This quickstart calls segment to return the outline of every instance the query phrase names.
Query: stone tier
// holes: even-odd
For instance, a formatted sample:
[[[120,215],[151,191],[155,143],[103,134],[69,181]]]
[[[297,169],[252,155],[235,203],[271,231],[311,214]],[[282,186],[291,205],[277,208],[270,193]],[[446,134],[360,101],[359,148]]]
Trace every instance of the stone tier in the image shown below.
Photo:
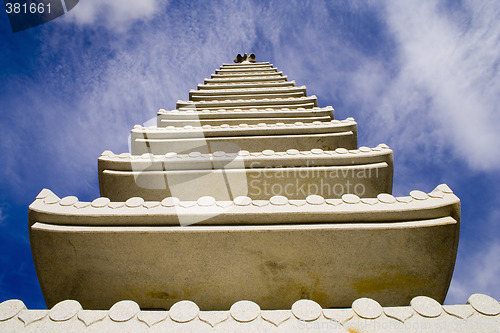
[[[245,95],[245,94],[266,93],[288,93],[299,92],[306,93],[306,87],[302,86],[298,87],[294,86],[295,87],[266,87],[244,88],[240,88],[236,87],[228,89],[224,89],[223,91],[217,89],[213,90],[206,89],[204,90],[191,90],[189,94],[197,94],[201,96],[224,95],[236,94],[240,94]]]
[[[311,96],[280,98],[269,98],[233,99],[235,100],[228,99],[218,100],[184,101],[178,100],[176,104],[177,109],[185,108],[188,109],[200,109],[227,108],[231,107],[236,108],[252,108],[259,107],[263,108],[274,107],[281,107],[281,108],[293,106],[300,107],[304,107],[301,105],[312,105],[311,107],[317,106],[317,97],[313,95]]]
[[[29,209],[31,247],[41,287],[49,308],[64,299],[78,299],[85,307],[97,309],[110,307],[115,299],[134,299],[142,308],[167,309],[177,301],[188,298],[206,310],[224,310],[240,299],[250,299],[270,309],[287,308],[306,295],[325,307],[347,307],[361,295],[374,298],[384,305],[405,305],[416,295],[426,294],[442,303],[452,275],[458,242],[460,201],[446,185],[441,185],[429,194],[413,190],[408,197],[396,197],[383,193],[374,198],[362,199],[349,193],[340,199],[327,199],[313,194],[299,201],[276,195],[268,200],[254,200],[241,196],[231,201],[217,201],[209,196],[193,201],[183,201],[173,198],[153,202],[134,197],[124,202],[111,202],[107,197],[81,203],[76,197],[59,198],[48,190],[43,190]]]
[[[226,78],[230,79],[233,78],[244,79],[249,78],[272,77],[282,77],[284,72],[280,72],[264,70],[265,71],[255,71],[243,73],[224,72],[219,74],[211,74],[211,78],[214,79],[221,78]]]
[[[255,125],[242,124],[236,125],[225,124],[216,126],[206,125],[199,127],[186,126],[182,127],[144,127],[137,125],[131,130],[131,150],[133,155],[141,155],[145,153],[151,153],[157,155],[165,154],[170,152],[183,153],[198,151],[203,153],[214,152],[218,150],[234,152],[241,150],[247,150],[253,152],[269,149],[276,151],[284,151],[288,149],[308,150],[312,147],[327,150],[334,150],[338,148],[357,149],[357,125],[353,118],[348,118],[344,120],[333,120],[329,122],[316,121],[311,123],[296,122],[292,124],[278,123],[262,123]]]
[[[258,82],[242,83],[233,83],[235,84],[227,83],[220,83],[204,84],[200,84],[197,86],[198,90],[202,90],[209,89],[207,90],[219,89],[223,89],[246,88],[254,88],[277,87],[295,87],[296,85],[294,80],[290,81],[282,82],[262,82],[256,81]]]
[[[306,97],[306,89],[304,85],[300,87],[288,87],[282,88],[278,87],[260,88],[227,89],[223,90],[219,89],[211,90],[191,90],[189,94],[189,99],[192,101],[199,101],[203,100],[207,101],[211,100],[238,99],[245,99],[274,98],[278,97],[282,98],[297,97]]]
[[[300,200],[290,200],[283,196],[274,196],[267,200],[255,200],[245,196],[236,197],[232,200],[218,201],[214,198],[206,196],[193,201],[182,201],[175,197],[168,197],[161,201],[147,201],[138,197],[131,198],[124,202],[113,202],[107,197],[98,198],[91,202],[81,202],[74,196],[60,198],[48,189],[42,190],[30,206],[30,224],[37,222],[50,223],[60,225],[119,226],[176,226],[189,224],[189,220],[197,220],[200,216],[211,218],[193,222],[199,225],[215,226],[220,225],[273,225],[335,223],[346,225],[353,223],[395,223],[399,221],[424,220],[449,217],[459,221],[459,200],[447,185],[442,184],[429,193],[416,190],[410,192],[408,196],[397,197],[383,193],[373,198],[361,198],[353,194],[347,194],[338,199],[329,199],[314,194]]]
[[[246,67],[244,68],[230,68],[222,67],[216,71],[215,75],[216,74],[238,74],[265,73],[277,73],[277,69],[272,67],[260,67],[254,68],[256,67],[250,68]]]
[[[160,109],[157,114],[157,127],[178,126],[186,126],[221,125],[225,124],[232,125],[248,124],[249,125],[269,122],[282,123],[311,122],[318,121],[329,122],[334,119],[334,109],[330,106],[322,108],[315,107],[311,109],[299,108],[295,109],[283,108],[272,108],[232,109],[227,110],[223,109],[211,110],[207,109],[201,110],[168,110]]]
[[[285,92],[278,92],[269,90],[263,91],[254,91],[243,90],[230,94],[216,95],[218,94],[210,95],[198,95],[195,93],[190,93],[190,101],[194,101],[196,102],[201,101],[224,100],[229,100],[262,99],[273,99],[277,97],[282,98],[298,98],[307,96],[304,92],[299,91],[287,93]]]
[[[318,303],[305,299],[297,300],[290,309],[274,310],[264,310],[256,303],[249,301],[238,301],[229,308],[221,311],[202,311],[196,303],[189,301],[181,301],[174,304],[166,311],[155,311],[141,310],[138,304],[132,301],[121,301],[114,304],[107,310],[84,310],[79,302],[72,300],[65,300],[58,303],[49,310],[28,310],[21,300],[8,300],[0,303],[0,331],[7,332],[112,332],[118,331],[139,332],[285,332],[289,333],[309,331],[320,332],[421,332],[437,333],[458,332],[470,333],[497,332],[500,325],[500,303],[492,297],[481,294],[472,294],[465,305],[441,305],[433,299],[425,296],[418,296],[412,299],[409,306],[393,307],[383,307],[375,300],[368,298],[356,299],[349,308],[339,309],[322,308]]]
[[[354,193],[362,197],[375,197],[380,193],[392,193],[393,155],[388,146],[382,144],[374,148],[362,147],[356,151],[339,148],[334,151],[324,151],[320,149],[305,151],[290,149],[285,152],[275,152],[270,150],[254,153],[243,151],[236,153],[226,153],[220,150],[212,154],[204,154],[197,152],[186,154],[168,153],[164,155],[144,154],[138,157],[127,154],[116,155],[109,151],[104,152],[98,162],[101,196],[109,198],[113,201],[124,201],[132,197],[141,197],[147,200],[160,200],[168,196],[175,196],[182,200],[189,200],[203,196],[211,196],[218,200],[225,200],[239,196],[248,196],[254,199],[267,199],[275,195],[282,195],[292,199],[299,199],[311,194],[321,195],[330,198],[339,198],[348,193]]]
[[[277,76],[265,75],[263,76],[257,76],[237,77],[233,77],[221,78],[221,77],[206,79],[204,81],[205,84],[216,83],[250,83],[258,81],[265,82],[283,82],[287,81],[287,76]]]
[[[253,63],[237,63],[239,64],[231,63],[225,63],[219,68],[266,68],[273,67],[273,65],[268,62],[257,62]]]

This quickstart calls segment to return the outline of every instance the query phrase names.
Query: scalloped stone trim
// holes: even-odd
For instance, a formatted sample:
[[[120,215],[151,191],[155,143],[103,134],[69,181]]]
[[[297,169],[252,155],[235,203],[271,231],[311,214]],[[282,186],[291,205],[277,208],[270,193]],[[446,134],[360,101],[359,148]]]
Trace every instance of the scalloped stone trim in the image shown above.
[[[108,311],[96,310],[83,310],[80,304],[73,300],[66,300],[57,304],[50,310],[27,310],[21,300],[10,300],[0,303],[0,331],[9,331],[14,328],[16,331],[33,330],[36,326],[55,329],[64,322],[66,329],[77,328],[82,329],[81,323],[85,323],[84,330],[109,329],[137,327],[163,329],[172,332],[178,332],[193,325],[204,331],[211,331],[215,329],[257,329],[266,322],[268,331],[273,331],[286,325],[288,332],[301,332],[306,325],[313,327],[314,323],[330,322],[346,328],[355,329],[362,328],[362,325],[375,325],[368,322],[377,320],[377,326],[390,325],[401,325],[407,322],[413,326],[422,325],[428,329],[434,327],[441,332],[452,332],[453,325],[459,324],[463,332],[474,332],[478,325],[490,325],[487,327],[497,327],[500,322],[499,302],[488,296],[474,293],[469,299],[470,306],[466,312],[456,309],[463,309],[465,305],[441,305],[432,299],[424,296],[414,297],[409,306],[395,307],[381,307],[376,300],[364,298],[354,301],[351,309],[324,309],[317,303],[311,300],[298,300],[292,305],[291,310],[261,310],[258,304],[247,300],[234,303],[228,311],[202,311],[192,301],[181,301],[174,304],[169,311],[141,311],[138,304],[132,301],[121,301],[113,305]],[[475,322],[468,324],[469,319]],[[457,317],[458,313],[463,313]]]
[[[269,222],[269,216],[261,214],[265,212],[282,213],[289,213],[288,223],[293,223],[293,217],[296,212],[301,212],[301,221],[316,216],[324,222],[347,222],[352,218],[352,214],[362,214],[363,218],[358,220],[381,222],[400,221],[403,213],[408,215],[402,220],[420,219],[425,215],[429,218],[438,218],[452,215],[455,219],[460,217],[455,215],[458,211],[459,200],[447,185],[443,184],[436,187],[431,193],[439,193],[443,195],[432,197],[423,192],[412,191],[413,195],[402,200],[389,194],[380,195],[375,198],[362,199],[354,194],[344,194],[341,199],[330,199],[317,195],[311,195],[301,200],[290,200],[283,196],[274,196],[267,200],[257,200],[244,196],[239,196],[230,201],[218,201],[209,196],[200,197],[195,201],[182,201],[175,197],[169,197],[159,201],[146,201],[139,197],[130,198],[125,202],[112,202],[106,197],[98,198],[89,203],[76,201],[73,196],[61,199],[51,191],[46,189],[42,190],[30,207],[34,219],[43,222],[44,214],[50,214],[51,218],[66,224],[62,221],[70,222],[73,216],[101,216],[102,223],[107,224],[117,216],[138,216],[153,223],[157,220],[167,224],[172,224],[178,214],[187,214],[204,212],[217,213],[214,221],[225,220],[224,212],[228,210],[228,218],[237,214],[256,214],[256,218],[260,217]],[[99,223],[94,219],[92,223],[97,226]],[[427,209],[429,213],[422,213]],[[305,223],[299,221],[295,223]]]
[[[225,104],[234,105],[246,105],[251,104],[256,106],[264,104],[278,104],[282,103],[287,104],[294,103],[292,104],[297,104],[311,101],[316,103],[318,98],[314,95],[309,96],[299,97],[277,98],[249,99],[237,99],[233,100],[229,99],[223,100],[196,101],[187,101],[177,100],[177,108],[185,107],[190,106],[196,107],[205,105],[209,107],[213,105],[227,105]]]
[[[251,82],[247,82],[225,83],[216,83],[198,84],[197,88],[200,90],[211,89],[223,90],[227,89],[236,88],[247,88],[270,87],[295,87],[297,83],[293,80],[289,80],[291,81],[269,82],[270,81],[264,82],[257,81]]]
[[[283,112],[289,113],[306,112],[313,114],[319,112],[329,111],[333,111],[334,109],[332,106],[304,108],[304,107],[291,108],[287,107],[281,107],[257,107],[246,109],[226,109],[222,108],[218,109],[198,109],[194,110],[189,108],[185,108],[169,110],[161,109],[158,112],[158,114],[174,115],[183,115],[202,116],[205,114],[223,114],[234,115],[239,113],[247,115],[253,113],[259,114]]]
[[[278,127],[284,127],[278,122],[274,122],[270,118],[270,122],[253,125],[242,124],[236,125],[223,124],[219,125],[214,125],[194,126],[188,125],[181,127],[167,126],[169,127],[158,127],[154,126],[146,127],[139,125],[135,125],[131,131],[140,133],[147,132],[177,132],[183,130],[193,131],[194,130],[203,130],[204,132],[208,130],[229,129],[250,128],[265,128],[270,129]],[[297,127],[304,128],[316,126],[317,127],[335,127],[356,124],[354,118],[350,117],[343,120],[332,120],[328,122],[317,121],[311,122],[297,122],[290,124],[286,124],[286,127]]]
[[[306,86],[298,86],[296,87],[271,87],[267,88],[263,87],[255,88],[233,88],[225,89],[222,91],[219,89],[214,89],[195,90],[193,89],[189,92],[194,95],[205,96],[215,95],[219,94],[230,95],[234,93],[238,93],[265,92],[287,93],[294,92],[306,92]]]
[[[317,158],[347,157],[348,154],[353,157],[357,157],[365,155],[381,155],[386,154],[391,151],[389,146],[383,143],[373,148],[365,147],[350,150],[339,148],[335,150],[312,149],[308,151],[301,151],[294,149],[289,149],[286,151],[277,152],[268,149],[260,152],[250,152],[245,150],[241,150],[237,153],[231,152],[217,151],[213,153],[203,154],[198,152],[194,152],[186,154],[179,154],[175,152],[171,152],[160,155],[155,155],[150,153],[146,153],[141,155],[134,155],[127,153],[116,154],[109,150],[104,151],[99,159],[104,160],[126,162],[138,162],[143,161],[148,162],[161,161],[165,162],[175,160],[183,161],[187,160],[197,160],[233,158],[239,156],[243,158],[252,160],[264,157],[275,159],[286,159],[295,156],[302,158]]]

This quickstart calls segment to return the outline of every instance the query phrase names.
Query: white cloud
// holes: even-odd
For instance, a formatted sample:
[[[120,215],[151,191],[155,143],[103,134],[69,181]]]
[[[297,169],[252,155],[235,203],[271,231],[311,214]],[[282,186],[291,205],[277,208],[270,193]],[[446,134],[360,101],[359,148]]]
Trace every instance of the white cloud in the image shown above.
[[[254,19],[251,6],[244,4],[235,4],[228,2],[220,7],[214,7],[208,16],[205,8],[194,8],[188,15],[192,20],[173,16],[161,23],[130,30],[128,34],[115,34],[111,40],[108,35],[93,34],[91,43],[82,46],[82,38],[75,38],[72,31],[61,29],[57,31],[48,30],[38,58],[43,63],[51,63],[53,55],[59,55],[52,71],[40,78],[35,73],[25,86],[35,85],[38,89],[22,89],[24,96],[17,97],[20,105],[37,105],[36,116],[31,109],[18,117],[37,117],[39,126],[37,131],[23,130],[17,127],[9,132],[15,145],[5,145],[5,152],[14,152],[20,144],[42,155],[43,162],[37,173],[29,173],[30,185],[37,188],[50,187],[60,196],[90,191],[96,196],[95,181],[97,177],[96,160],[102,151],[109,149],[117,153],[126,152],[128,135],[133,125],[154,117],[159,108],[173,109],[177,99],[187,99],[189,90],[194,88],[218,66],[223,62],[231,61],[237,53],[249,50],[256,37]],[[7,161],[11,170],[16,170],[24,163],[18,158]],[[70,98],[64,94],[58,94],[59,89],[79,92]],[[27,131],[33,134],[34,142],[31,146],[23,134]],[[15,178],[6,178],[10,184]],[[29,127],[31,123],[19,121]],[[90,25],[89,29],[100,30]],[[18,185],[11,188],[23,188]]]
[[[8,216],[4,215],[4,213],[2,207],[0,207],[0,226],[6,218]]]
[[[98,24],[106,27],[111,30],[124,31],[132,24],[137,21],[149,19],[155,15],[159,9],[160,5],[158,0],[142,0],[138,1],[130,0],[82,0],[64,17],[68,20],[81,25]]]
[[[461,10],[448,11],[432,1],[404,2],[391,2],[384,8],[388,26],[394,37],[398,47],[398,58],[400,69],[395,79],[387,81],[387,87],[382,98],[382,109],[377,113],[383,117],[381,121],[390,125],[388,130],[395,132],[403,143],[414,148],[427,148],[431,152],[436,152],[449,147],[456,155],[465,160],[473,168],[481,170],[498,169],[500,165],[500,149],[496,143],[500,141],[500,98],[500,83],[497,79],[500,73],[498,46],[500,42],[500,26],[497,19],[500,14],[500,4],[496,2],[485,3],[468,1]]]
[[[459,271],[455,273],[448,294],[446,304],[464,304],[470,295],[476,293],[482,293],[498,299],[500,298],[500,279],[497,278],[500,276],[500,262],[498,259],[500,255],[500,241],[487,243],[483,245],[481,250],[470,255],[466,255],[458,260],[460,264]]]

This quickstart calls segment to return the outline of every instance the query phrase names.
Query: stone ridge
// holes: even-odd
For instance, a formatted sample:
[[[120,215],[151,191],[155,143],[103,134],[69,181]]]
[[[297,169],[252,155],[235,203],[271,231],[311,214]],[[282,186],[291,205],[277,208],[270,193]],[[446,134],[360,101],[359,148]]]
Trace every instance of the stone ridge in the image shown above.
[[[253,63],[237,63],[239,64],[231,63],[222,63],[224,64],[220,67],[223,68],[229,68],[234,67],[238,68],[245,67],[266,67],[272,66],[270,67],[274,66],[268,62],[255,62]]]
[[[181,160],[188,159],[203,159],[234,158],[238,156],[248,159],[256,159],[260,157],[266,157],[276,159],[284,159],[293,156],[302,157],[306,156],[311,158],[328,157],[334,156],[339,157],[370,155],[376,156],[389,154],[393,151],[387,145],[382,143],[372,148],[364,146],[358,148],[349,150],[344,148],[338,148],[334,150],[326,150],[315,148],[308,151],[300,151],[296,149],[289,149],[284,152],[278,152],[268,149],[258,152],[250,152],[245,150],[241,150],[236,153],[232,152],[217,151],[213,153],[204,154],[200,152],[193,152],[186,154],[179,154],[175,152],[171,152],[160,155],[156,155],[149,153],[145,153],[141,155],[132,155],[129,153],[116,154],[109,150],[104,151],[99,159],[104,160],[114,160],[127,162],[134,161],[143,161],[147,162],[156,161],[169,161],[177,159]]]
[[[197,85],[198,91],[202,91],[206,89],[210,90],[215,89],[219,90],[219,89],[223,91],[227,89],[248,88],[254,88],[277,87],[296,87],[296,83],[293,79],[289,81],[275,82],[265,82],[255,81],[251,82],[229,83],[223,83],[199,84]]]
[[[257,71],[253,71],[249,73],[241,73],[237,71],[231,72],[225,72],[213,74],[211,74],[211,78],[230,78],[235,77],[233,78],[262,77],[283,77],[283,72],[278,72],[274,71],[270,72],[269,70],[261,70]]]
[[[189,101],[177,100],[177,108],[180,108],[190,106],[190,105],[203,107],[201,106],[205,105],[209,106],[218,105],[239,105],[246,106],[251,103],[252,107],[268,103],[273,104],[279,104],[284,102],[296,104],[306,102],[313,102],[317,107],[317,98],[316,95],[298,97],[278,98],[273,98],[251,99],[235,99],[213,100]]]
[[[232,187],[231,193],[233,197],[243,195],[258,199],[268,199],[273,195],[284,195],[291,199],[305,199],[306,193],[299,192],[312,181],[317,184],[322,184],[322,190],[313,189],[307,194],[319,194],[332,199],[353,191],[348,189],[352,183],[363,181],[362,191],[354,191],[364,198],[375,197],[380,193],[392,193],[393,152],[387,145],[381,144],[374,148],[362,147],[355,150],[340,148],[333,150],[325,150],[317,148],[306,151],[289,149],[285,152],[276,152],[270,149],[266,149],[260,152],[238,151],[233,152],[217,150],[212,154],[199,152],[181,153],[171,152],[160,155],[145,153],[141,155],[120,154],[116,155],[109,151],[104,152],[98,160],[100,195],[114,201],[124,201],[131,197],[141,197],[148,201],[157,201],[171,195],[183,200],[195,200],[202,196],[211,196],[218,200],[228,200],[227,187],[223,180],[223,172],[230,172],[231,182],[245,185],[238,187]],[[197,179],[198,185],[195,190],[184,187],[182,191],[172,190],[169,184],[176,184],[178,179]],[[265,189],[274,188],[272,194],[265,194],[266,190],[255,191],[251,186],[256,185],[255,179],[265,177]],[[290,187],[298,191],[289,191]]]
[[[241,149],[255,152],[266,149],[284,149],[285,147],[303,150],[307,147],[312,147],[326,149],[334,149],[338,148],[355,149],[357,145],[357,124],[353,118],[349,117],[344,120],[333,120],[329,122],[322,121],[287,123],[280,122],[272,123],[245,124],[233,125],[226,124],[214,125],[207,124],[200,126],[187,125],[180,127],[173,126],[161,127],[154,126],[146,127],[135,125],[131,132],[131,147],[133,155],[139,155],[147,153],[163,154],[174,151],[178,153],[205,150],[215,142],[236,145]]]
[[[21,300],[8,300],[0,303],[0,332],[20,331],[41,332],[120,331],[124,330],[138,332],[152,331],[185,332],[235,332],[239,331],[278,332],[301,332],[308,330],[323,332],[403,332],[497,332],[500,325],[500,303],[492,297],[481,294],[472,294],[465,305],[442,305],[433,299],[425,296],[418,296],[412,299],[409,306],[399,307],[382,307],[377,301],[367,298],[360,298],[354,301],[351,308],[339,309],[324,309],[316,302],[305,299],[296,301],[289,310],[262,310],[255,302],[244,300],[234,303],[228,311],[202,311],[193,301],[178,301],[167,311],[153,311],[141,310],[138,304],[128,300],[117,302],[108,310],[83,310],[79,302],[72,300],[66,300],[58,303],[49,310],[28,310]]]
[[[202,95],[210,95],[215,93],[218,94],[226,94],[242,92],[247,92],[251,93],[254,92],[266,92],[270,91],[275,92],[306,92],[306,86],[302,85],[303,86],[289,87],[278,87],[260,88],[262,87],[256,88],[241,88],[239,89],[235,88],[231,88],[222,90],[218,89],[213,89],[197,90],[191,89],[190,92],[191,93]]]
[[[326,199],[318,195],[309,195],[303,200],[290,200],[283,196],[274,196],[267,200],[254,200],[245,196],[240,196],[231,201],[218,201],[209,196],[202,197],[195,201],[182,201],[175,197],[169,197],[159,201],[147,201],[139,197],[131,198],[124,202],[111,202],[107,197],[101,197],[89,202],[80,202],[76,196],[68,196],[61,199],[48,189],[42,190],[30,207],[30,223],[43,222],[67,225],[73,224],[82,225],[112,225],[117,223],[116,216],[127,217],[127,225],[133,226],[139,223],[154,225],[178,225],[178,216],[189,216],[189,214],[216,214],[215,218],[204,223],[215,223],[221,225],[230,225],[238,214],[244,216],[249,221],[267,224],[280,224],[285,215],[287,224],[301,223],[305,224],[333,222],[350,224],[354,223],[381,222],[385,223],[400,222],[427,223],[429,219],[435,219],[451,217],[459,222],[459,200],[447,185],[442,184],[428,194],[421,191],[411,191],[409,196],[397,197],[383,193],[374,198],[361,198],[354,194],[344,194],[341,199]],[[272,212],[273,220],[269,219]],[[131,220],[134,216],[140,218]]]
[[[198,110],[190,109],[178,109],[170,110],[160,109],[157,113],[164,114],[178,114],[201,115],[207,113],[227,113],[231,114],[242,113],[246,114],[251,113],[287,113],[301,113],[299,112],[315,113],[325,111],[332,111],[334,110],[332,106],[327,106],[322,108],[318,107],[314,107],[310,109],[300,108],[293,109],[285,108],[265,108],[237,109],[231,109],[227,110],[222,108],[223,109],[213,109],[215,110],[207,109]]]
[[[132,132],[159,132],[164,133],[184,131],[191,131],[196,130],[205,132],[205,130],[216,131],[229,131],[231,132],[227,135],[235,133],[230,130],[236,130],[244,129],[248,131],[263,130],[267,130],[272,129],[277,131],[281,128],[291,128],[299,130],[303,130],[305,128],[339,128],[346,127],[350,125],[356,125],[354,118],[350,117],[343,120],[332,120],[329,122],[316,121],[312,122],[298,122],[286,124],[278,122],[272,123],[247,124],[231,125],[227,124],[215,125],[208,125],[198,126],[186,125],[181,127],[175,126],[160,127],[154,126],[145,127],[140,125],[135,125],[132,130]]]

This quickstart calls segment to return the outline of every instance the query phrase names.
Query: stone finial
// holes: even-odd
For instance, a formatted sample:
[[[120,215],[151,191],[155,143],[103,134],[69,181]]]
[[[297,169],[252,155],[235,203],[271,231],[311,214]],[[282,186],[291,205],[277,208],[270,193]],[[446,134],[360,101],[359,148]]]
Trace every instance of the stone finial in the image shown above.
[[[248,56],[246,52],[243,56],[240,54],[238,54],[234,60],[235,63],[241,63],[246,62],[255,63],[256,61],[255,54],[252,53],[249,55]]]

